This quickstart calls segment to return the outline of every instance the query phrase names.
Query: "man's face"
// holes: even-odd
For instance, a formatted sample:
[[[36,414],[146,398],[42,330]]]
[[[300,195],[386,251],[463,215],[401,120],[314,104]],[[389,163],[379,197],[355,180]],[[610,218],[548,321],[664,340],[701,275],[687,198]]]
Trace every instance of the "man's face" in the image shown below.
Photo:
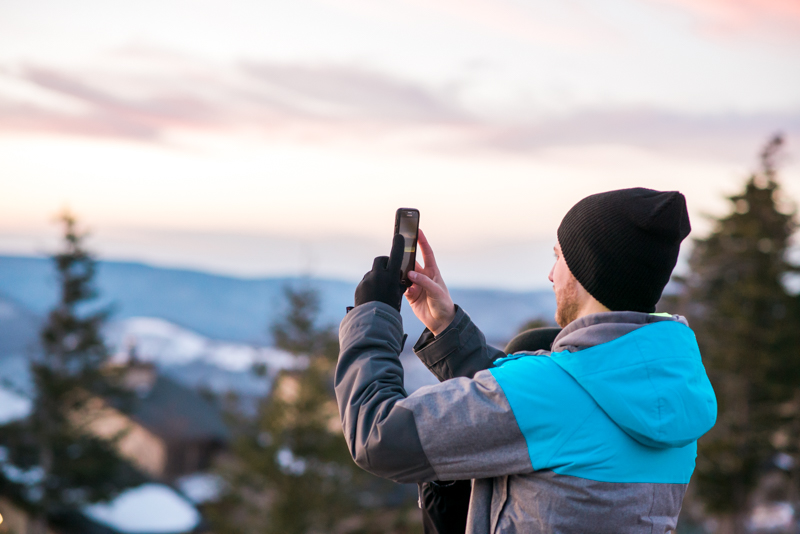
[[[557,243],[554,249],[556,261],[549,275],[549,280],[554,284],[553,287],[556,296],[557,308],[555,316],[556,323],[563,328],[577,318],[580,309],[579,286],[577,279],[573,276],[566,263],[562,254],[560,245]]]

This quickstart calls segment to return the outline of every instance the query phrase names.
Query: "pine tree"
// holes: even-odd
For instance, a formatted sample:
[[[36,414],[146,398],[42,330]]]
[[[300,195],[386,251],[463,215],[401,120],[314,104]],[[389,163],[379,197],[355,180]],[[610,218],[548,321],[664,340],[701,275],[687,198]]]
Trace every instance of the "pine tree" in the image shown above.
[[[261,402],[255,420],[238,416],[239,436],[235,441],[230,455],[219,462],[217,469],[229,489],[226,497],[206,511],[216,532],[228,534],[338,532],[406,532],[419,514],[414,501],[397,485],[368,474],[354,464],[344,440],[333,390],[333,374],[338,354],[338,342],[335,329],[316,327],[319,306],[317,293],[310,289],[287,290],[288,314],[271,328],[276,346],[308,360],[308,366],[303,370],[284,372],[276,378],[272,394]],[[386,506],[391,495],[399,496],[399,506]]]
[[[777,179],[777,160],[784,140],[778,135],[768,143],[761,154],[760,169],[750,177],[741,193],[729,197],[733,211],[717,220],[711,236],[696,241],[690,261],[691,274],[686,281],[687,314],[696,333],[707,369],[718,400],[718,420],[712,431],[700,440],[694,483],[697,493],[710,511],[722,515],[722,532],[744,532],[749,498],[765,467],[780,453],[794,457],[794,487],[797,488],[800,453],[800,311],[798,296],[790,294],[785,286],[786,277],[799,270],[787,261],[787,246],[796,227],[795,212],[778,209],[783,201]]]
[[[98,438],[84,425],[91,424],[91,418],[86,416],[87,403],[102,396],[122,399],[125,395],[114,385],[114,377],[104,369],[109,355],[101,336],[100,329],[108,314],[106,310],[91,310],[89,306],[96,295],[92,285],[95,272],[95,260],[84,248],[85,235],[78,232],[74,217],[65,212],[60,218],[63,228],[64,249],[53,257],[58,277],[60,297],[56,306],[49,314],[41,334],[43,353],[31,361],[31,371],[35,387],[35,396],[32,413],[24,420],[0,428],[0,440],[6,469],[0,471],[0,493],[10,496],[35,518],[36,529],[44,533],[47,524],[55,524],[87,504],[111,498],[120,491],[142,480],[139,474],[117,455],[113,441]]]

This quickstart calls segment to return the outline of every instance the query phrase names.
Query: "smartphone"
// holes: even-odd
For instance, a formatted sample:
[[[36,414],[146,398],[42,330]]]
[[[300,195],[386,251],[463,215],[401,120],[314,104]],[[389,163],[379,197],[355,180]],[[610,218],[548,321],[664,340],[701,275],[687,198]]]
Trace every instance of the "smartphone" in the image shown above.
[[[416,253],[420,215],[418,209],[408,208],[399,208],[396,213],[394,233],[403,235],[405,239],[403,259],[401,267],[401,284],[408,286],[413,285],[408,278],[408,273],[415,269]]]

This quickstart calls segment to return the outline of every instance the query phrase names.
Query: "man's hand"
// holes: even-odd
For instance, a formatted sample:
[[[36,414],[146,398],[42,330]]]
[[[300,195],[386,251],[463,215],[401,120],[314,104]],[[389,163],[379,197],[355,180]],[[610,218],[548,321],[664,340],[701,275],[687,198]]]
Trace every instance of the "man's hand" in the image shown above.
[[[409,279],[414,283],[406,292],[406,297],[417,318],[436,336],[449,326],[455,316],[455,307],[440,273],[432,250],[423,232],[419,230],[418,246],[421,250],[425,265],[423,269],[417,261],[415,271],[409,272]]]
[[[405,238],[398,233],[393,239],[392,248],[389,257],[381,256],[374,259],[372,270],[365,274],[355,291],[355,306],[369,302],[378,301],[385,303],[400,311],[403,293],[406,288],[401,283],[401,266],[404,252]]]

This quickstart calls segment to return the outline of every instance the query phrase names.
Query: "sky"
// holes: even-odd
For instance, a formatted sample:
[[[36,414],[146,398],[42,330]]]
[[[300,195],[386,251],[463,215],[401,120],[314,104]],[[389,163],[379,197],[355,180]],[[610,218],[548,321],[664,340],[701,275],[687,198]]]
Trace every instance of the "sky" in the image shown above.
[[[535,0],[211,0],[105,0],[0,0],[0,254],[46,254],[57,247],[56,214],[68,207],[91,232],[90,245],[101,258],[130,260],[244,276],[307,275],[358,281],[376,255],[388,254],[395,209],[415,206],[449,285],[525,289],[546,287],[556,229],[565,212],[582,197],[605,190],[637,186],[684,192],[697,238],[711,229],[704,215],[725,213],[724,195],[736,192],[756,165],[759,148],[777,131],[788,138],[780,175],[787,201],[800,202],[800,5],[794,0],[565,0],[559,3]]]

